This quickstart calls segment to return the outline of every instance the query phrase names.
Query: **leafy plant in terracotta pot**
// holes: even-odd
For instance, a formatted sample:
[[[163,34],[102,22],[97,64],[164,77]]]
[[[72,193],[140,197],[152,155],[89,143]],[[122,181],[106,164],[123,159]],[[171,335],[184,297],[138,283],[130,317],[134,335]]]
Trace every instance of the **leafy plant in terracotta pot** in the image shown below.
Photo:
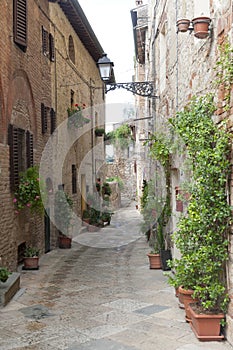
[[[26,247],[24,253],[24,264],[23,268],[26,270],[31,270],[38,269],[39,267],[39,249],[36,247],[34,247],[29,245],[27,246]]]
[[[192,176],[190,190],[190,197],[187,210],[187,214],[180,219],[174,240],[181,253],[181,259],[172,261],[171,265],[175,270],[174,281],[178,279],[181,284],[185,286],[185,278],[188,283],[186,287],[194,289],[193,297],[199,301],[190,307],[192,327],[199,340],[214,340],[224,338],[220,333],[220,320],[224,318],[229,300],[227,292],[225,268],[228,255],[228,233],[232,219],[231,209],[227,201],[226,187],[230,170],[230,137],[224,122],[216,126],[211,118],[216,108],[211,94],[199,98],[194,97],[183,111],[178,113],[171,121],[174,129],[182,139],[187,148],[187,156],[191,160],[192,170]],[[195,327],[197,322],[193,319],[194,307],[197,314],[213,315],[213,319],[217,319],[217,326],[211,328],[215,330],[215,334],[199,334]],[[216,313],[221,315],[217,318]]]
[[[59,232],[58,241],[59,239],[59,247],[62,248],[71,248],[71,245],[72,239],[70,236],[70,231],[72,215],[72,210],[73,202],[69,195],[62,190],[58,190],[55,194],[55,205],[54,210],[55,222]]]

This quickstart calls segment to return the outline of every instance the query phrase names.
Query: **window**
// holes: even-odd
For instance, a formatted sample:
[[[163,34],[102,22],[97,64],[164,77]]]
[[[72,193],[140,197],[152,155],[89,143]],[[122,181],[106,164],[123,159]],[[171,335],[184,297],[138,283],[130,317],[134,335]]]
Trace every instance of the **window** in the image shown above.
[[[52,35],[53,34],[49,34],[49,49],[50,61],[54,62],[55,60],[55,52],[54,39]]]
[[[76,165],[74,164],[72,164],[72,191],[73,195],[75,193],[77,193],[77,172]]]
[[[13,14],[14,38],[14,42],[19,45],[19,46],[22,50],[26,51],[27,45],[27,0],[14,0],[13,6],[14,8]]]
[[[41,130],[42,134],[45,134],[47,130],[48,127],[47,122],[48,124],[47,115],[47,107],[45,107],[45,106],[42,102],[41,105]]]
[[[69,37],[69,48],[68,48],[70,60],[75,64],[75,51],[73,39],[71,35]]]
[[[42,51],[44,55],[50,59],[50,61],[55,61],[55,54],[54,39],[51,33],[47,33],[49,32],[42,26]]]
[[[10,147],[10,181],[12,191],[19,183],[19,173],[26,170],[28,168],[33,165],[33,134],[30,133],[30,131],[26,131],[11,124],[10,123],[8,131],[8,143]]]
[[[45,56],[48,57],[49,53],[49,35],[48,31],[43,28],[45,27],[42,27],[42,51]]]
[[[56,113],[52,107],[50,111],[51,127],[51,134],[53,133],[56,128]]]

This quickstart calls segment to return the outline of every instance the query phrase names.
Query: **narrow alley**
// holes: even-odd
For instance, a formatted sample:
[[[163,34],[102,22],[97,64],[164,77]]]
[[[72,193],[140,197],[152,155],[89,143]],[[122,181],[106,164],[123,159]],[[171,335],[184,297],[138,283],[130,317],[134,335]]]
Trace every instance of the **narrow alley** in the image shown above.
[[[57,249],[41,257],[39,271],[21,271],[21,288],[10,303],[0,310],[0,350],[7,350],[13,349],[22,350],[144,350],[199,350],[203,349],[214,350],[225,350],[233,348],[226,342],[199,342],[195,337],[184,317],[184,310],[179,309],[173,288],[169,286],[162,270],[149,270],[147,254],[149,248],[144,236],[139,231],[140,215],[135,209],[135,205],[130,205],[119,210],[114,216],[110,226],[93,233],[84,232],[73,240],[72,249]]]

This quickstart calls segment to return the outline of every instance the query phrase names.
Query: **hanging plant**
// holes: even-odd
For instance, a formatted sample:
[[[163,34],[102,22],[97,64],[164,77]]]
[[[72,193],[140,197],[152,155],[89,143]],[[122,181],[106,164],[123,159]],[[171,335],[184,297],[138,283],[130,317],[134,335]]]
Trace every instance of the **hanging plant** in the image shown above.
[[[21,210],[25,208],[29,208],[31,212],[35,212],[42,213],[44,212],[44,208],[42,198],[42,196],[45,197],[45,188],[43,182],[39,177],[39,170],[38,166],[34,166],[29,168],[24,172],[20,173],[19,181],[19,185],[14,194],[13,202],[15,206],[16,210],[15,209],[16,214],[19,214]]]

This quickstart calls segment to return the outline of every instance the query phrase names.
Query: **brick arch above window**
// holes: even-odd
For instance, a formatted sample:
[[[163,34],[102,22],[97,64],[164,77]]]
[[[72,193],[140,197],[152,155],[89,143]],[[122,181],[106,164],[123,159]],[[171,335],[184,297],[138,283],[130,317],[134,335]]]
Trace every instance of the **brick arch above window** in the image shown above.
[[[69,39],[69,45],[68,50],[70,59],[75,65],[75,50],[73,38],[70,34]]]

